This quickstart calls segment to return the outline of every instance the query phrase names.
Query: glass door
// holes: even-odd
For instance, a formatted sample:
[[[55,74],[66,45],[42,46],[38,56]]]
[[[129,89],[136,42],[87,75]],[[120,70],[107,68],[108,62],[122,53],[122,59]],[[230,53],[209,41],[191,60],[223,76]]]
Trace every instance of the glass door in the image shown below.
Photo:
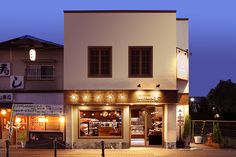
[[[131,125],[130,129],[131,135],[131,146],[145,146],[145,135],[146,137],[145,132],[146,132],[145,129],[145,113],[147,113],[143,110],[139,109],[131,109]]]
[[[145,108],[147,109],[146,110],[147,114],[146,113],[147,119],[147,145],[151,146],[152,145],[163,145],[163,107],[161,106],[149,106]]]

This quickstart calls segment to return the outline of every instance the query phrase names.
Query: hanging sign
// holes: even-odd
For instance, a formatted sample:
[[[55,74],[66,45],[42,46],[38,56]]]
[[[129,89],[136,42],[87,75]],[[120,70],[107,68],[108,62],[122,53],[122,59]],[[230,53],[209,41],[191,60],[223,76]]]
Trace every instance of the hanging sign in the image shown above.
[[[1,61],[0,66],[0,76],[10,76],[10,63],[2,63]]]
[[[32,115],[49,115],[62,116],[63,114],[63,105],[51,104],[13,104],[12,110],[15,116],[16,115],[27,115],[25,116]]]
[[[14,76],[10,76],[10,88],[13,89],[23,89],[24,87],[24,76],[20,76],[12,75]]]

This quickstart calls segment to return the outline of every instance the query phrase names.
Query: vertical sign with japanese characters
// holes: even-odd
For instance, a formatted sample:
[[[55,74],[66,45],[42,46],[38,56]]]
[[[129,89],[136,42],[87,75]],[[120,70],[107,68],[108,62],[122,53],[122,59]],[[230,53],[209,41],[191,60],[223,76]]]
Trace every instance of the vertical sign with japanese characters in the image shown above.
[[[20,76],[12,75],[14,76],[10,76],[10,88],[13,89],[23,89],[24,87],[24,76]]]
[[[0,62],[0,76],[8,76],[9,78],[10,74],[10,63],[6,63]]]

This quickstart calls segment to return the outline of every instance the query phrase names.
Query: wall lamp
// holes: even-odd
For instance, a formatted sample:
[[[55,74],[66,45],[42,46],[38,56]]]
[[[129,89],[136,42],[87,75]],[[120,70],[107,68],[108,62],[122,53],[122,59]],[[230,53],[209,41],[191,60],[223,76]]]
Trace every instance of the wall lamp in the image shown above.
[[[160,84],[158,84],[157,83],[156,88],[159,88],[160,86]]]
[[[139,84],[136,86],[140,88],[141,86],[141,84]]]

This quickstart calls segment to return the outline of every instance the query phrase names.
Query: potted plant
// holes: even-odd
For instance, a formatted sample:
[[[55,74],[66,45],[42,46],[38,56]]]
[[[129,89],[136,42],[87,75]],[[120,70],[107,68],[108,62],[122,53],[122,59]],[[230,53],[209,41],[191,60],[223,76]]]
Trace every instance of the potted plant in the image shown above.
[[[25,146],[26,136],[26,132],[25,131],[21,131],[21,133],[20,131],[17,137],[17,140],[21,142],[21,145],[23,149]]]
[[[203,135],[205,127],[205,122],[204,120],[202,126],[201,131],[201,135],[195,136],[194,137],[194,141],[197,145],[198,144],[202,143]]]

